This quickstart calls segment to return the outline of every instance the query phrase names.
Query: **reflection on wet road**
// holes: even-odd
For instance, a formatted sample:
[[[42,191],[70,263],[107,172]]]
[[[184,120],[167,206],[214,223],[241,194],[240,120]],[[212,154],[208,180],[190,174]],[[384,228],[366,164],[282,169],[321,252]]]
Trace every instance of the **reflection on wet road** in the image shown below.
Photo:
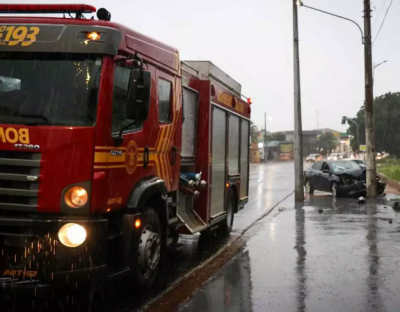
[[[185,312],[198,311],[341,311],[349,312],[358,311],[398,311],[400,304],[400,234],[400,216],[396,216],[392,208],[381,201],[371,201],[364,205],[360,205],[353,199],[333,199],[328,194],[310,197],[303,205],[295,207],[293,199],[285,201],[283,209],[277,210],[259,222],[260,231],[248,241],[245,250],[226,266],[217,276],[195,295],[192,300],[181,305],[180,310]]]
[[[73,290],[57,290],[50,288],[27,289],[23,292],[10,290],[0,292],[0,311],[88,311],[90,302],[92,311],[135,311],[148,301],[157,296],[177,279],[196,267],[215,253],[222,245],[226,244],[226,240],[217,239],[213,238],[212,242],[199,241],[199,236],[181,236],[182,247],[170,254],[162,275],[157,282],[157,286],[152,292],[140,293],[130,287],[128,281],[118,281],[110,283],[104,288],[98,287],[91,291],[85,288],[81,288]],[[293,191],[293,163],[260,164],[251,166],[250,185],[250,200],[245,209],[235,215],[234,227],[232,236],[238,235],[251,225],[254,221],[264,215]],[[250,280],[248,280],[245,292],[249,298],[249,290]],[[227,278],[232,283],[235,279],[236,273]],[[242,271],[250,270],[250,266],[247,263]],[[238,300],[232,296],[227,302]],[[245,311],[245,306],[237,311]],[[233,295],[236,291],[231,290]]]

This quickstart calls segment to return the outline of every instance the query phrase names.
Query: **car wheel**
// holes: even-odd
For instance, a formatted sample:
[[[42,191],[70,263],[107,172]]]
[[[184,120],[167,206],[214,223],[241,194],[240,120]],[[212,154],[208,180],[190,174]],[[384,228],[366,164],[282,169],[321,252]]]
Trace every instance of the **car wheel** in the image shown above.
[[[305,189],[306,193],[311,194],[315,193],[314,192],[314,190],[312,186],[311,185],[310,181],[307,179],[305,183]]]
[[[338,197],[339,189],[339,188],[338,184],[334,182],[333,184],[332,182],[331,193],[332,191],[332,196],[334,197]]]

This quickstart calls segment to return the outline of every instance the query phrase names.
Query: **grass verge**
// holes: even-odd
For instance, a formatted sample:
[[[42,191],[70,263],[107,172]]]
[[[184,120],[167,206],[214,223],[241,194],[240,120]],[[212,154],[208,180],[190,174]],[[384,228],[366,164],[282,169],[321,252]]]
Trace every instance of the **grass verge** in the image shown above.
[[[386,158],[378,160],[377,161],[377,171],[383,174],[389,178],[395,181],[400,181],[400,161],[399,159]]]

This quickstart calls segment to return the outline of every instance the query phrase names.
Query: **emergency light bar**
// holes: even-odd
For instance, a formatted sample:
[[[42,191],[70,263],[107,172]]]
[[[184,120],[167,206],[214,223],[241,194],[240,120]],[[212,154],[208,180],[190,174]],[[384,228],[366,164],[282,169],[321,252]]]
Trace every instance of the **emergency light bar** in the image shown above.
[[[84,4],[48,4],[50,5],[44,4],[0,4],[0,14],[10,14],[8,13],[17,14],[24,14],[29,13],[27,14],[38,13],[52,14],[75,13],[79,14],[88,13],[92,13],[96,12],[96,7]]]

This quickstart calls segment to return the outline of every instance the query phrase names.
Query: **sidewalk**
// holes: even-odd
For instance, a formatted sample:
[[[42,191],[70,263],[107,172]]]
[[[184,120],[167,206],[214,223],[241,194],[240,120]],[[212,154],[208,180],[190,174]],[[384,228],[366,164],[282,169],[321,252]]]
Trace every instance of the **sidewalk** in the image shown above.
[[[294,208],[293,198],[284,202],[284,209],[276,209],[259,223],[261,230],[249,240],[244,251],[223,268],[219,274],[202,289],[195,294],[192,300],[182,305],[179,311],[189,312],[228,311],[306,311],[313,312],[330,311],[334,312],[371,311],[397,311],[400,306],[400,251],[400,216],[396,215],[392,208],[379,201],[371,201],[364,205],[358,205],[355,199],[334,199],[330,196],[314,196],[302,207]]]
[[[385,191],[385,193],[389,195],[389,194],[392,195],[399,195],[400,197],[400,192],[399,190],[392,187],[388,185],[387,184]]]

